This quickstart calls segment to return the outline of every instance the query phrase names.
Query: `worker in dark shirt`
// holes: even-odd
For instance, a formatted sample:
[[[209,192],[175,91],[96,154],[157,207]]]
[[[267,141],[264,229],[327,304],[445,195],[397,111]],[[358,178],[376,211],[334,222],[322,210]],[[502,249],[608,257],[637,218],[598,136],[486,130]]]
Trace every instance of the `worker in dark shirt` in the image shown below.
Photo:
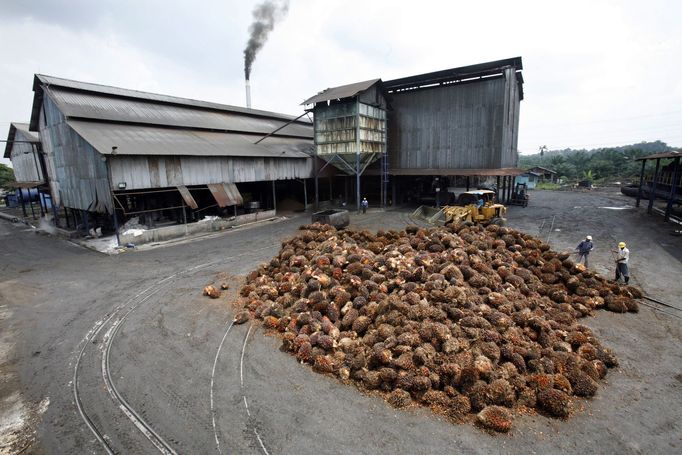
[[[584,264],[587,269],[588,265],[588,259],[589,253],[593,250],[594,246],[592,242],[592,238],[589,234],[584,240],[580,242],[576,248],[576,250],[579,256],[578,263],[584,260]]]

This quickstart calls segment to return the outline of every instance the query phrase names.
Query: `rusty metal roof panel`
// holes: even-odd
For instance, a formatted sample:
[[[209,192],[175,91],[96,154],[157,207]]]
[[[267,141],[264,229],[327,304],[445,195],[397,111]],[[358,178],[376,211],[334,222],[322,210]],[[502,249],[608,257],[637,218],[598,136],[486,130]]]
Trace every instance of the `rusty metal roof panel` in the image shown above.
[[[158,103],[142,99],[129,99],[114,97],[88,92],[80,92],[55,88],[50,88],[45,90],[66,117],[116,122],[144,124],[178,127],[251,133],[265,135],[283,126],[287,122],[280,118],[250,116],[237,112],[210,110],[187,106]],[[312,123],[307,122],[294,122],[275,133],[280,136],[312,137],[313,133]]]
[[[662,159],[671,158],[682,157],[682,151],[677,150],[679,151],[673,151],[663,152],[642,157],[636,159],[637,161],[641,160]]]
[[[95,122],[69,119],[66,123],[100,153],[106,155],[112,154],[112,147],[116,147],[115,154],[126,155],[153,155],[198,156],[232,156],[282,158],[308,158],[313,145],[311,140],[280,137],[270,137],[258,144],[253,144],[260,136],[234,133],[201,131],[187,129],[165,128],[152,126]]]
[[[234,183],[224,183],[220,184],[209,184],[207,185],[210,191],[220,208],[230,206],[239,205],[243,205],[243,198],[237,187]]]
[[[368,89],[381,80],[377,78],[365,81],[345,85],[326,89],[323,91],[301,103],[303,105],[313,104],[319,102],[344,98],[352,97]]]

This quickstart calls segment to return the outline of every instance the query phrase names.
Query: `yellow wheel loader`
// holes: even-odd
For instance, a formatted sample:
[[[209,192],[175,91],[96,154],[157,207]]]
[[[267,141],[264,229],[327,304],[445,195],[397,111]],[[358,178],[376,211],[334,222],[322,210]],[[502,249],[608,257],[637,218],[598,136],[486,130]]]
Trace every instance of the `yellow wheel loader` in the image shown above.
[[[438,225],[469,223],[495,224],[501,226],[506,224],[506,220],[505,215],[507,210],[505,206],[495,202],[495,192],[488,190],[475,190],[465,192],[460,194],[455,206],[446,206],[440,209],[427,206],[421,206],[412,213],[412,218],[424,220],[431,224]]]

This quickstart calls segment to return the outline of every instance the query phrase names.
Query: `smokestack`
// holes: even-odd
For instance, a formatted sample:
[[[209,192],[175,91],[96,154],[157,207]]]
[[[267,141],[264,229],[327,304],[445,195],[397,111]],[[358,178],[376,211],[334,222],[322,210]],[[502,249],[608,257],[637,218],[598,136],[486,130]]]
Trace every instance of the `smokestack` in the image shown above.
[[[248,79],[245,80],[246,100],[246,107],[250,109],[251,107],[251,99],[250,80]]]
[[[266,42],[269,34],[274,28],[275,22],[281,18],[288,12],[289,0],[265,0],[254,8],[253,13],[253,21],[249,28],[250,37],[244,50],[244,69],[247,86],[247,94],[250,90],[249,83],[252,66],[257,54]],[[250,100],[246,102],[250,105]]]

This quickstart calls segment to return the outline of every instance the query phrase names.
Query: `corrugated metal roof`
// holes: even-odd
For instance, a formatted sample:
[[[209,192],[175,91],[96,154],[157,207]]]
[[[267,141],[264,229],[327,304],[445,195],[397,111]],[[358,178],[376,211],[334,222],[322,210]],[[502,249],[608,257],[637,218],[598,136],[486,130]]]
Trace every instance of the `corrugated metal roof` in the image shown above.
[[[29,124],[20,122],[11,122],[9,130],[7,140],[8,142],[5,143],[5,151],[3,157],[6,158],[10,158],[12,149],[13,141],[15,140],[16,132],[21,132],[25,137],[25,139],[20,139],[30,141],[34,143],[39,143],[40,141],[38,132],[33,132],[29,130]]]
[[[21,122],[12,122],[10,126],[15,128],[23,134],[32,142],[39,143],[40,141],[38,132],[33,132],[29,130],[29,124]]]
[[[111,121],[203,129],[265,134],[270,133],[286,123],[283,119],[249,116],[233,112],[209,110],[179,105],[157,103],[144,100],[119,98],[88,92],[78,92],[56,88],[50,88],[45,91],[57,105],[62,113],[67,117]],[[281,136],[291,136],[312,138],[313,132],[312,125],[294,122],[276,133]]]
[[[428,73],[400,78],[383,82],[383,87],[389,91],[421,85],[433,84],[456,79],[461,79],[481,77],[499,73],[506,67],[512,67],[519,71],[523,69],[522,61],[521,57],[511,58],[454,68]]]
[[[107,155],[112,153],[112,147],[117,146],[116,154],[125,155],[166,155],[189,156],[234,156],[284,158],[308,158],[313,150],[312,140],[271,136],[257,145],[253,143],[261,136],[243,134],[168,128],[140,125],[96,122],[68,119],[67,124],[96,149],[99,153]]]
[[[380,81],[380,79],[373,79],[365,81],[350,84],[326,89],[323,91],[301,103],[302,105],[306,105],[324,101],[339,99],[343,98],[352,97],[368,89],[376,83]]]
[[[118,97],[135,98],[164,103],[198,107],[217,110],[253,115],[257,115],[280,118],[287,121],[295,118],[295,116],[267,111],[204,101],[165,95],[104,85],[78,81],[40,74],[35,74],[34,91],[40,88],[40,84],[44,84],[49,87],[59,86],[76,90],[111,95]]]
[[[660,159],[671,158],[682,157],[682,151],[671,151],[667,152],[663,152],[642,157],[636,159],[637,161],[642,160]]]

